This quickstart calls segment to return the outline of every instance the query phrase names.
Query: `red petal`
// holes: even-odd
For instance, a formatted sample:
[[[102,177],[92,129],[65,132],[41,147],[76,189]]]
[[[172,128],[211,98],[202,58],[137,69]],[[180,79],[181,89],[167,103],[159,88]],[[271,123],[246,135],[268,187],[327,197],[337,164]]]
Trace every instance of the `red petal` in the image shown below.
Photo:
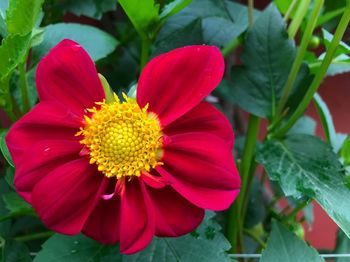
[[[22,162],[21,158],[30,152],[32,146],[43,140],[61,140],[70,141],[74,140],[77,141],[78,139],[75,135],[81,125],[81,119],[70,111],[55,103],[40,103],[12,126],[6,138],[7,145],[16,166]]]
[[[27,152],[25,152],[20,164],[16,168],[14,183],[17,191],[25,200],[31,203],[31,194],[36,184],[48,174],[62,165],[79,157],[79,152],[82,146],[76,141],[47,140],[39,142],[31,147]]]
[[[147,188],[152,201],[156,215],[156,235],[165,237],[166,236],[178,236],[186,234],[192,231],[199,225],[202,220],[204,216],[204,210],[192,204],[185,199],[178,193],[175,190],[168,186],[160,189]]]
[[[88,163],[88,159],[83,158],[69,162],[56,169],[43,178],[34,188],[32,196],[32,203],[40,218],[47,227],[60,233],[67,234],[76,234],[80,232],[83,227],[85,222],[92,211],[94,209],[106,187],[106,180]]]
[[[142,108],[149,102],[149,111],[156,113],[159,117],[162,125],[164,127],[190,110],[194,107],[218,85],[222,78],[224,70],[224,60],[218,48],[211,46],[202,46],[190,46],[176,49],[152,59],[145,67],[139,79],[137,90],[137,99],[138,103]]]
[[[121,207],[120,214],[121,212],[120,243],[120,251],[124,254],[131,254],[139,251],[146,247],[152,239],[155,231],[155,223],[154,212],[148,194],[142,181],[135,179],[134,180],[126,182],[125,193],[121,195]]]
[[[120,241],[120,197],[115,197],[109,200],[100,200],[98,204],[94,210],[89,217],[83,228],[83,233],[92,238],[104,244],[114,244]]]
[[[209,133],[217,136],[221,138],[226,142],[228,146],[232,147],[234,139],[232,128],[226,117],[218,110],[213,106],[206,102],[202,102],[197,106],[187,113],[181,117],[177,119],[169,125],[163,130],[164,134],[171,136],[172,135],[180,134],[184,133],[203,132]]]
[[[98,77],[96,69],[93,62],[85,50],[78,44],[67,39],[62,41],[52,49],[50,51],[40,62],[37,69],[36,76],[37,87],[40,101],[55,101],[62,104],[68,108],[79,114],[82,114],[85,108],[91,108],[98,101],[102,101],[105,96],[102,86]]]
[[[227,208],[232,202],[238,194],[240,185],[240,178],[234,163],[230,146],[226,144],[223,140],[211,134],[201,133],[185,133],[187,134],[176,135],[169,137],[170,142],[164,149],[164,155],[162,160],[164,166],[158,166],[156,169],[164,178],[170,181],[173,188],[194,204],[202,208],[217,210],[221,210]]]
[[[158,175],[159,176],[156,176],[147,172],[143,172],[142,171],[141,178],[145,184],[151,187],[156,188],[162,188],[169,184],[169,181],[164,180],[164,178]]]

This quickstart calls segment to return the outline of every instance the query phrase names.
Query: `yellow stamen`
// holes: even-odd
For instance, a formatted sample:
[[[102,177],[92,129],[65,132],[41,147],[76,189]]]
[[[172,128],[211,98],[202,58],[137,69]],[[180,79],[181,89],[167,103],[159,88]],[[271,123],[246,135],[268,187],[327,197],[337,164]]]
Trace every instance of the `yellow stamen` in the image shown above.
[[[94,107],[86,110],[91,114],[84,116],[84,125],[76,135],[83,137],[79,142],[88,148],[90,157],[89,163],[97,166],[98,170],[102,172],[107,177],[115,177],[119,179],[125,176],[140,176],[143,171],[149,172],[151,169],[163,163],[158,161],[162,158],[162,134],[159,120],[155,114],[147,112],[148,104],[143,108],[139,107],[135,99],[130,98],[123,94],[125,101],[121,103],[119,99],[112,103],[99,102],[95,103],[100,106],[99,110]]]

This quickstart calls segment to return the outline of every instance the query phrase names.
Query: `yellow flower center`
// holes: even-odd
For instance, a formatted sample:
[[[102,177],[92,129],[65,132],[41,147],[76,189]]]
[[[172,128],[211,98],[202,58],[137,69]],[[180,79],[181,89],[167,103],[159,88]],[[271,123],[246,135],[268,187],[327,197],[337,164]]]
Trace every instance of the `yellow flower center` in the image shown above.
[[[160,124],[156,115],[147,112],[147,106],[141,109],[138,105],[135,99],[129,98],[123,94],[125,101],[120,102],[116,95],[115,102],[107,104],[105,101],[96,103],[101,109],[94,107],[86,110],[91,114],[83,116],[85,117],[84,125],[77,134],[77,136],[83,135],[83,139],[79,141],[89,150],[90,160],[90,164],[97,164],[98,170],[108,177],[115,177],[119,179],[126,176],[140,176],[143,171],[150,171],[150,169],[162,164],[159,160],[162,156],[162,136]]]

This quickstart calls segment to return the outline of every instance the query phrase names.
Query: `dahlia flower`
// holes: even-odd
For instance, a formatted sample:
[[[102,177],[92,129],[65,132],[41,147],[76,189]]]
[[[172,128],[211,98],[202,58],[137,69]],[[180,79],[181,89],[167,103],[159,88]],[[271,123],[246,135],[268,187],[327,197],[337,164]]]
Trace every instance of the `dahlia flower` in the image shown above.
[[[37,68],[36,79],[39,102],[31,111],[13,125],[5,139],[16,167],[14,182],[17,192],[32,205],[45,225],[56,232],[70,235],[82,233],[104,244],[120,243],[121,253],[131,254],[145,248],[154,236],[179,236],[194,230],[203,219],[204,209],[223,210],[231,204],[239,192],[240,180],[232,157],[233,133],[230,125],[223,115],[210,104],[202,101],[220,82],[224,69],[223,59],[218,49],[210,46],[190,46],[177,49],[152,59],[144,68],[138,82],[136,99],[125,96],[108,100],[92,60],[80,45],[70,40],[63,40],[42,59]]]

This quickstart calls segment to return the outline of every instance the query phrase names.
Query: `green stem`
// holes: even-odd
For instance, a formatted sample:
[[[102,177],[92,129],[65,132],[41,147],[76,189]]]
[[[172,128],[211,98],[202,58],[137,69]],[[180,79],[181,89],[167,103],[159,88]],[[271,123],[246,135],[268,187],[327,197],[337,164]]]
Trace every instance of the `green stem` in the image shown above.
[[[142,70],[144,66],[145,66],[148,61],[149,55],[150,50],[151,42],[146,36],[141,36],[141,49],[140,66],[140,70]]]
[[[234,204],[229,208],[228,213],[228,228],[227,237],[231,244],[231,248],[230,252],[233,253],[237,250],[237,244],[239,244],[242,251],[244,250],[243,245],[243,233],[244,221],[241,219],[242,215],[242,205],[244,201],[245,191],[247,190],[250,165],[255,151],[257,135],[259,130],[260,120],[257,116],[251,115],[249,117],[248,127],[242,159],[242,162],[239,166],[241,176],[242,184],[240,193],[237,198]],[[253,22],[254,0],[248,0],[248,18],[249,26],[252,26]]]
[[[228,222],[226,232],[226,236],[231,245],[231,250],[228,252],[233,253],[237,253],[237,241],[238,231],[240,227],[239,212],[238,206],[235,201],[235,203],[231,205],[229,209],[227,214]]]
[[[250,26],[252,25],[254,20],[253,19],[254,4],[254,0],[248,0],[248,21]]]
[[[30,110],[29,99],[28,88],[28,84],[26,72],[26,63],[24,62],[18,65],[20,81],[19,83],[20,85],[21,95],[23,108],[23,112],[24,114]]]
[[[242,181],[242,190],[246,189],[248,182],[250,168],[255,151],[258,132],[259,132],[260,118],[254,115],[250,115],[249,118],[247,134],[245,142],[245,144],[242,157],[241,169],[240,169]]]
[[[324,0],[316,0],[310,19],[309,19],[298,50],[296,57],[294,61],[286,82],[283,89],[281,98],[278,105],[277,112],[277,116],[280,115],[287,101],[296,79],[302,63],[304,58],[307,47],[312,37],[312,34],[316,25],[316,22],[319,15],[324,2]]]
[[[22,242],[28,241],[40,239],[47,238],[53,235],[55,233],[51,231],[44,231],[46,232],[32,233],[34,234],[19,236],[14,238],[14,240],[19,241],[24,241]]]
[[[19,217],[26,216],[34,216],[36,215],[35,211],[31,208],[29,208],[16,212],[11,213],[0,217],[0,222]]]
[[[328,12],[324,15],[320,17],[319,18],[317,22],[317,26],[320,26],[334,18],[341,15],[345,10],[345,7],[342,7],[340,8],[330,12]]]
[[[249,181],[249,173],[253,157],[255,153],[256,143],[257,137],[259,130],[260,122],[260,118],[250,114],[249,118],[247,134],[240,167],[241,183],[241,188],[240,193],[236,200],[234,204],[230,207],[228,215],[228,237],[233,249],[235,248],[238,240],[240,245],[242,245],[242,238],[243,226],[244,222],[241,218],[245,216],[245,214],[242,214],[242,210],[245,196],[248,189]],[[239,221],[239,223],[236,222]]]
[[[344,33],[347,27],[350,20],[350,1],[347,2],[347,7],[338,25],[333,38],[328,49],[320,67],[315,76],[309,88],[293,114],[288,120],[286,124],[282,128],[278,130],[274,134],[275,137],[280,137],[286,134],[287,132],[294,124],[304,112],[311,101],[315,92],[316,92],[326,74],[328,68],[334,56],[335,52]]]
[[[223,48],[222,49],[221,51],[222,55],[226,58],[230,53],[231,55],[232,51],[236,49],[242,42],[242,41],[241,37],[236,37],[238,38],[235,38],[230,42]]]
[[[302,0],[304,1],[300,1],[300,2],[297,9],[292,21],[288,29],[288,34],[290,38],[294,38],[304,18],[306,14],[311,0]]]
[[[289,6],[287,11],[284,16],[284,18],[283,18],[285,22],[287,22],[289,18],[289,17],[293,11],[295,7],[298,0],[293,0],[291,4]]]
[[[252,160],[248,176],[245,194],[243,197],[242,207],[241,214],[241,220],[245,222],[245,218],[248,207],[249,197],[249,190],[253,181],[253,180],[257,165],[255,161]]]

